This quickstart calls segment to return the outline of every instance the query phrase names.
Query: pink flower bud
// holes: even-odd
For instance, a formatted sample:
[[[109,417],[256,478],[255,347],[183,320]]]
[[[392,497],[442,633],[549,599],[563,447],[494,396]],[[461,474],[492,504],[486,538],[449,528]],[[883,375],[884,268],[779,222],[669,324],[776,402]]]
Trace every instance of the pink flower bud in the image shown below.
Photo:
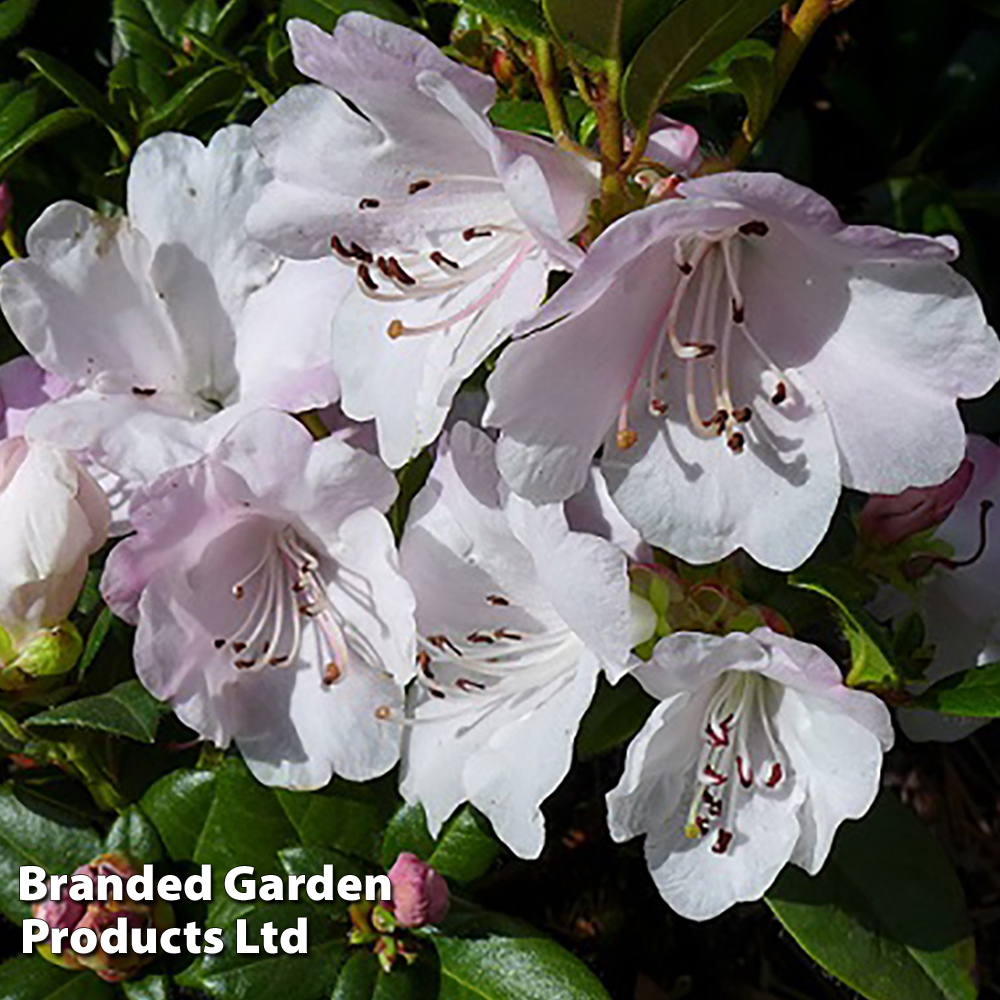
[[[397,924],[403,927],[417,927],[440,922],[444,917],[449,907],[449,893],[446,879],[417,856],[408,852],[401,852],[388,874],[392,887],[394,913]]]
[[[965,458],[956,472],[946,482],[930,487],[912,487],[897,495],[872,495],[861,512],[859,527],[862,538],[877,545],[889,546],[938,525],[946,519],[968,488],[974,474],[974,464]]]

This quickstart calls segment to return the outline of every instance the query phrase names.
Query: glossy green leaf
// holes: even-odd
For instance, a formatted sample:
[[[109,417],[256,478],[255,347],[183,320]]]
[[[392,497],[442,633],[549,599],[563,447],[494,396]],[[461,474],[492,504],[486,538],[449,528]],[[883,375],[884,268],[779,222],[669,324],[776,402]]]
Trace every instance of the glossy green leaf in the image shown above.
[[[380,972],[376,957],[369,951],[355,950],[347,959],[342,967],[330,1000],[372,1000]]]
[[[428,932],[440,959],[440,1000],[610,1000],[604,987],[582,962],[555,942],[525,923],[494,913],[457,907],[440,927]]]
[[[241,74],[226,66],[216,66],[188,83],[143,122],[142,133],[144,138],[166,131],[183,129],[197,116],[238,97],[245,87],[245,81]]]
[[[16,923],[28,915],[29,904],[19,899],[19,866],[24,865],[40,865],[49,873],[68,873],[102,853],[102,840],[93,829],[85,825],[72,825],[30,808],[20,798],[10,785],[0,788],[0,911]]]
[[[0,4],[0,40],[11,38],[20,32],[33,13],[39,0],[3,0]]]
[[[841,828],[827,864],[814,878],[789,865],[766,897],[770,907],[799,944],[819,964],[870,1000],[975,1000],[977,991],[972,978],[975,951],[960,884],[938,842],[914,816],[889,793],[883,793],[866,819]]]
[[[28,719],[26,725],[35,728],[66,726],[97,730],[147,743],[154,742],[159,722],[163,715],[169,713],[169,707],[155,699],[138,681],[133,679],[120,684],[105,693],[69,702],[43,712]]]
[[[391,818],[385,828],[379,854],[379,859],[382,866],[388,870],[401,852],[410,852],[425,860],[434,852],[435,842],[427,828],[425,813],[422,806],[414,804],[403,804]]]
[[[43,107],[43,97],[39,88],[35,87],[24,88],[17,80],[0,84],[0,149],[6,148],[36,120]]]
[[[192,860],[197,852],[208,815],[214,801],[217,776],[216,772],[200,770],[178,770],[167,775],[152,785],[143,796],[139,805],[156,829],[169,856],[175,860]]]
[[[494,23],[505,26],[522,38],[543,37],[548,34],[540,0],[463,0],[462,6],[481,14]]]
[[[107,127],[123,150],[127,151],[129,147],[126,137],[127,126],[119,118],[109,101],[87,80],[70,67],[48,54],[34,49],[25,49],[20,53],[20,57],[30,63],[41,74],[75,104],[92,115],[96,120]]]
[[[406,25],[411,24],[411,19],[404,9],[391,0],[282,0],[280,11],[280,22],[284,23],[291,18],[301,18],[312,22],[327,31],[332,30],[340,16],[351,11],[361,11],[383,19]]]
[[[627,71],[624,82],[624,104],[627,115],[636,124],[645,124],[663,103],[733,45],[745,37],[780,6],[781,0],[685,0],[653,30],[642,44]]]
[[[0,177],[4,176],[18,160],[35,146],[91,120],[90,115],[86,112],[76,108],[69,108],[57,111],[47,115],[27,128],[9,142],[0,146]]]
[[[623,14],[626,0],[591,0],[585,4],[575,0],[543,0],[544,12],[557,38],[574,50],[579,50],[584,57],[595,57],[599,60],[612,61],[620,58]]]
[[[993,663],[957,674],[940,681],[915,699],[914,706],[934,710],[944,714],[983,718],[1000,717],[1000,663]]]
[[[757,134],[766,121],[773,104],[775,92],[775,80],[773,62],[766,57],[752,56],[735,60],[729,65],[728,71],[732,80],[746,101],[748,112],[748,126],[753,134]]]
[[[84,650],[77,665],[79,676],[83,676],[95,660],[109,632],[115,616],[108,607],[104,606],[88,632]]]
[[[270,903],[254,907],[246,916],[246,942],[262,947],[259,954],[238,954],[236,950],[236,923],[224,927],[225,948],[217,955],[202,955],[176,979],[180,985],[225,1000],[261,1000],[273,997],[282,1000],[326,1000],[335,986],[346,946],[345,929],[319,917],[306,904],[288,903]],[[308,920],[308,950],[306,954],[265,954],[260,939],[260,929],[267,922],[272,922],[279,931],[294,926],[300,916]]]
[[[310,877],[323,874],[325,864],[333,866],[333,875],[334,885],[342,875],[362,875],[356,863],[350,861],[341,853],[328,848],[296,846],[279,850],[278,856],[281,867],[286,874]],[[336,919],[347,919],[348,903],[340,898],[335,891],[333,900],[323,901],[315,901],[307,898],[305,885],[299,887],[300,898],[306,901],[317,910]]]
[[[127,980],[121,984],[127,1000],[171,1000],[175,993],[169,976],[153,974],[139,979]]]
[[[0,996],[5,1000],[112,1000],[116,995],[116,988],[100,979],[90,971],[74,972],[66,971],[36,955],[17,957],[0,966]]]
[[[163,852],[161,841],[155,828],[149,818],[136,806],[129,806],[120,815],[108,832],[106,843],[106,851],[120,853],[139,864],[154,863],[161,859]]]
[[[337,778],[321,791],[308,794],[288,791],[277,791],[278,801],[302,842],[309,846],[324,846],[367,859],[376,859],[383,828],[399,804],[392,776],[377,782],[353,783]]]

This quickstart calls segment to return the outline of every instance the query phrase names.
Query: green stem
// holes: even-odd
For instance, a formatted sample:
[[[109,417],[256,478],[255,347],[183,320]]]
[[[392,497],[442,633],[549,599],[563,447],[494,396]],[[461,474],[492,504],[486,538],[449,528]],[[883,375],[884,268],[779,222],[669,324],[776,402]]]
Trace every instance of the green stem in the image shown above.
[[[555,141],[561,147],[576,150],[576,144],[571,135],[563,102],[551,46],[547,40],[539,38],[534,41],[532,56],[530,62]]]
[[[786,23],[774,61],[774,87],[771,104],[773,108],[815,34],[830,16],[847,8],[854,0],[803,0],[796,13]],[[738,167],[747,157],[762,133],[769,116],[763,114],[758,121],[751,124],[749,117],[745,121],[741,132],[728,153],[728,165],[732,168]]]

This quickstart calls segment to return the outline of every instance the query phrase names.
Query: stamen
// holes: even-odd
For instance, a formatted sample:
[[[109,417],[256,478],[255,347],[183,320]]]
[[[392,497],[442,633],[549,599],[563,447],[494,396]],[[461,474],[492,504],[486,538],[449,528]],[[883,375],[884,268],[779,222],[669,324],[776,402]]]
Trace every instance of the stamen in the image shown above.
[[[435,250],[430,255],[431,262],[444,269],[460,270],[460,265],[447,257],[440,251]]]
[[[360,281],[364,286],[373,291],[377,291],[379,287],[372,277],[369,268],[366,263],[360,263],[357,268],[357,274]]]
[[[336,662],[330,662],[327,666],[323,675],[322,682],[324,686],[330,686],[336,682],[342,675],[342,671]]]
[[[411,183],[408,188],[408,192],[410,195],[414,195],[433,186],[430,180],[421,179]]]
[[[467,242],[480,238],[485,238],[492,237],[493,234],[491,230],[487,229],[479,229],[475,227],[469,227],[463,231],[462,238]]]
[[[376,209],[380,206],[380,200],[373,198],[362,198],[359,204],[359,210]]]
[[[395,280],[406,286],[412,286],[416,284],[416,279],[406,272],[395,257],[389,257],[387,261],[387,274]]]
[[[488,604],[495,606],[509,606],[510,602],[507,598],[499,595],[491,594],[492,595],[487,595],[486,600]]]
[[[374,263],[374,256],[368,251],[356,243],[352,241],[350,248],[351,252],[355,258],[365,264],[370,264]]]
[[[750,235],[762,237],[766,236],[769,232],[769,227],[763,220],[754,220],[743,224],[739,228],[739,232],[745,235]]]

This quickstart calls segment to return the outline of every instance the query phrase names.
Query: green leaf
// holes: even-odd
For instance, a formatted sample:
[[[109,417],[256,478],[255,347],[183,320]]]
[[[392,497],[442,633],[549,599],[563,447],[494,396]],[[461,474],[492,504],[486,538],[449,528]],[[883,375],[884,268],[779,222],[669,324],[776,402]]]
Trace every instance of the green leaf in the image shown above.
[[[18,55],[33,66],[48,80],[67,97],[108,129],[125,155],[129,155],[130,147],[126,136],[127,126],[120,119],[108,100],[87,80],[70,67],[48,54],[32,49],[25,49]]]
[[[937,683],[914,700],[914,706],[935,710],[943,714],[982,718],[1000,717],[1000,663],[993,663],[956,674]]]
[[[839,833],[833,851],[819,875],[810,877],[794,866],[787,867],[766,898],[772,910],[804,950],[823,967],[871,1000],[973,1000],[978,994],[972,978],[975,952],[960,884],[941,847],[923,825],[889,793],[883,793],[863,822],[847,824]]]
[[[245,81],[241,74],[226,66],[215,66],[188,83],[144,121],[141,130],[144,139],[162,132],[183,129],[197,116],[222,104],[232,101],[244,91]]]
[[[696,77],[714,60],[747,35],[780,6],[781,0],[685,0],[657,26],[641,45],[624,78],[624,107],[629,118],[637,125],[644,125],[670,96]]]
[[[427,828],[425,813],[421,805],[403,804],[392,817],[386,826],[379,853],[380,864],[386,869],[390,868],[401,852],[412,853],[425,860],[434,852],[435,842]]]
[[[767,119],[773,105],[775,90],[775,79],[772,59],[759,56],[752,56],[735,60],[729,65],[728,70],[732,80],[746,101],[748,112],[748,126],[752,134],[757,135]]]
[[[0,996],[5,1000],[112,1000],[117,994],[114,986],[104,982],[90,971],[68,972],[34,954],[17,958],[0,965]]]
[[[169,65],[173,62],[172,47],[180,44],[179,30],[187,10],[186,0],[113,0],[112,19],[120,43],[124,51],[157,63]]]
[[[357,784],[338,778],[320,792],[307,793],[278,790],[277,798],[302,843],[311,846],[325,846],[366,859],[376,859],[383,829],[398,804],[394,782],[390,776],[380,781]]]
[[[185,988],[195,989],[222,1000],[257,1000],[274,997],[284,1000],[325,1000],[334,988],[345,949],[344,931],[314,913],[307,905],[294,903],[271,903],[254,907],[247,915],[246,942],[261,946],[260,954],[237,954],[235,922],[224,927],[225,948],[217,955],[202,955],[176,979]],[[301,916],[308,920],[308,949],[306,954],[265,954],[260,939],[260,928],[269,920],[280,930],[294,926]]]
[[[153,974],[137,980],[126,980],[121,984],[127,1000],[171,1000],[174,994],[171,979],[167,976]]]
[[[179,770],[165,776],[150,787],[140,801],[140,808],[154,825],[170,857],[175,860],[193,860],[214,800],[217,776],[215,772],[196,770]]]
[[[343,965],[331,1000],[428,1000],[439,996],[439,978],[437,969],[422,957],[412,966],[397,961],[391,972],[387,974],[381,970],[375,956],[369,951],[354,951]]]
[[[330,1000],[372,1000],[380,972],[377,961],[370,951],[356,951],[348,957],[342,968]]]
[[[49,873],[68,873],[102,853],[102,840],[90,826],[69,824],[28,808],[19,798],[12,786],[3,786],[0,790],[0,909],[9,919],[18,922],[28,916],[29,904],[19,899],[19,866],[24,865],[39,865]]]
[[[586,759],[604,753],[629,741],[642,727],[656,703],[632,677],[625,677],[615,685],[610,685],[602,677],[595,695],[582,720],[575,742],[575,752],[579,758]]]
[[[151,821],[134,805],[125,809],[108,832],[105,849],[109,852],[121,853],[138,864],[155,863],[161,859],[163,852],[159,836]]]
[[[156,700],[138,681],[133,679],[122,683],[105,693],[66,703],[29,718],[25,724],[31,727],[68,726],[97,730],[147,743],[153,743],[160,718],[170,711],[168,706]]]
[[[831,567],[810,563],[788,578],[792,586],[820,594],[835,605],[840,625],[849,643],[851,652],[851,667],[846,682],[849,686],[883,690],[899,690],[904,682],[894,662],[892,642],[886,631],[862,606],[862,601],[871,598],[869,591],[860,589],[867,581],[855,579],[853,575]]]
[[[548,33],[541,6],[537,0],[462,0],[462,6],[483,15],[492,22],[506,27],[522,38],[545,37]]]
[[[103,644],[114,620],[114,616],[109,607],[104,606],[88,633],[83,653],[77,667],[79,675],[81,678],[93,663]]]
[[[340,16],[351,11],[361,11],[383,19],[406,25],[412,25],[411,19],[404,9],[391,0],[282,0],[279,18],[282,24],[293,18],[302,18],[316,24],[327,31],[331,32]]]
[[[43,97],[39,88],[33,87],[25,89],[18,81],[11,81],[0,85],[0,150],[10,144],[34,122],[41,111],[43,104]]]
[[[505,916],[457,906],[440,927],[426,932],[436,948],[440,961],[441,986],[438,1000],[609,1000],[607,992],[586,966],[570,953],[529,925]]]
[[[89,113],[76,108],[67,108],[52,113],[35,122],[9,142],[0,146],[0,177],[6,175],[14,164],[34,146],[91,120]]]
[[[34,11],[39,0],[4,0],[0,5],[0,40],[11,38],[20,32]]]
[[[625,0],[595,0],[582,4],[577,0],[543,0],[544,12],[556,36],[565,44],[583,53],[585,58],[596,56],[598,61],[612,61],[620,59],[622,26]]]
[[[322,874],[325,865],[333,865],[334,885],[341,875],[357,874],[357,866],[349,862],[343,854],[327,848],[297,846],[283,849],[278,852],[279,861],[286,874],[310,877]],[[307,899],[304,885],[299,887],[300,897],[316,909],[335,919],[347,919],[348,904],[335,893],[333,899],[328,901],[315,901]]]

